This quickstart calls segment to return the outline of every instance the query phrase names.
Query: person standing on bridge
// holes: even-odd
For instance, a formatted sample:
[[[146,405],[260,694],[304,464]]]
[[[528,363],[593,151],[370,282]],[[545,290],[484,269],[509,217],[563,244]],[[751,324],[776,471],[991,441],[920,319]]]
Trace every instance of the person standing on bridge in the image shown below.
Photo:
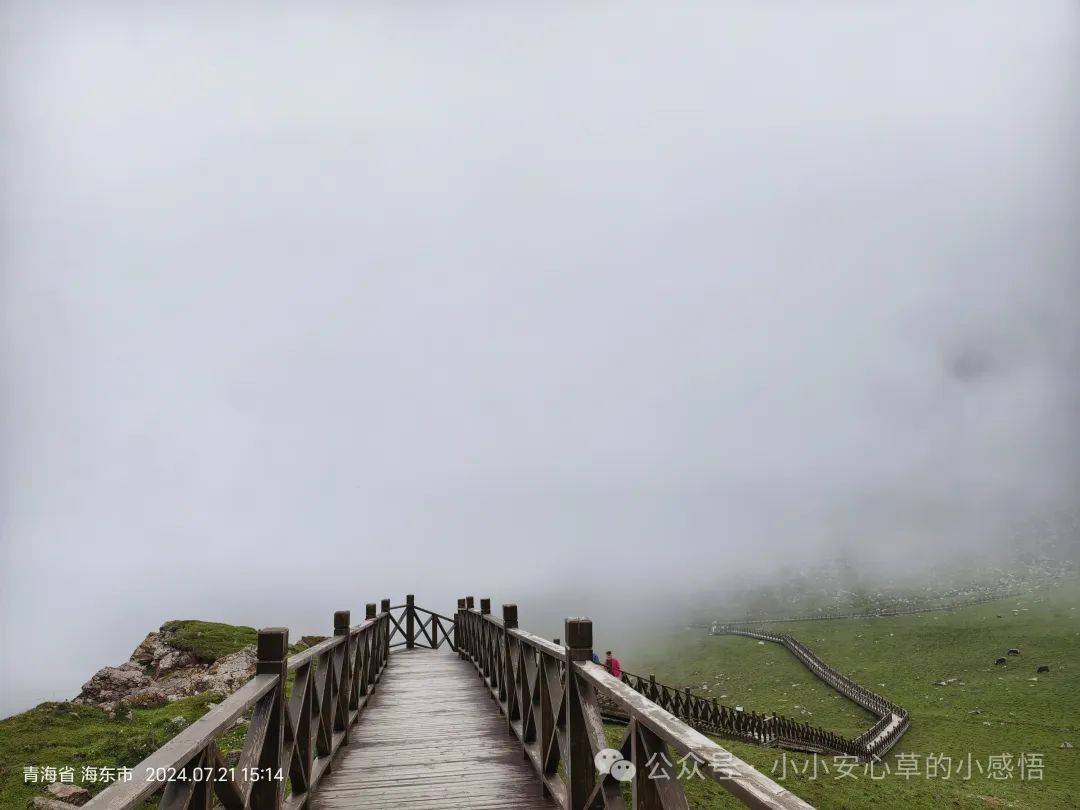
[[[620,662],[613,654],[611,650],[606,651],[605,667],[615,678],[621,678],[622,671]]]

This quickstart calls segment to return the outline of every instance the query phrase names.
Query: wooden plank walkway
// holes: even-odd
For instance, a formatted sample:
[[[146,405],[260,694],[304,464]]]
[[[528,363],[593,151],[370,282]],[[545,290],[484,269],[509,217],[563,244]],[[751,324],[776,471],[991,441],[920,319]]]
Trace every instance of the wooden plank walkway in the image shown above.
[[[350,742],[335,757],[332,772],[321,781],[309,804],[313,810],[446,808],[550,810],[556,803],[540,797],[540,784],[473,666],[452,652],[417,649],[393,651],[379,684],[357,724],[350,731]]]

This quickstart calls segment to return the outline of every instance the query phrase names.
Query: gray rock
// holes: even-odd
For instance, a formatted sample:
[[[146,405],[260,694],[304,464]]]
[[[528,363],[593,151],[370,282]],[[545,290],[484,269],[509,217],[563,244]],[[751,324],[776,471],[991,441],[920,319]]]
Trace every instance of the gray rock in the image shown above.
[[[248,647],[217,660],[205,673],[193,680],[197,692],[213,691],[228,695],[235,691],[254,676],[257,660],[254,647]]]
[[[70,810],[74,805],[64,802],[39,796],[32,797],[30,806],[35,810]]]
[[[90,792],[86,789],[78,785],[63,783],[52,783],[45,789],[51,798],[73,805],[80,806],[84,804],[90,800],[91,796]]]
[[[132,654],[131,660],[153,670],[153,676],[156,680],[175,670],[194,667],[199,664],[198,659],[190,652],[177,649],[166,642],[159,633],[150,633]]]
[[[98,705],[116,703],[134,692],[151,684],[151,680],[138,664],[129,661],[118,667],[106,667],[95,673],[87,683],[83,685],[82,690],[73,702],[85,704]]]

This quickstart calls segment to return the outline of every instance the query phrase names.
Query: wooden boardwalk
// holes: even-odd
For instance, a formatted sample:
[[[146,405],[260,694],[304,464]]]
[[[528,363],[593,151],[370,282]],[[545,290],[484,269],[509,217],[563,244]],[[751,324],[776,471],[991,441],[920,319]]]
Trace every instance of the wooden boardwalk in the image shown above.
[[[360,722],[351,729],[349,743],[336,754],[331,772],[321,781],[310,802],[311,810],[343,810],[354,808],[408,810],[427,808],[494,810],[501,808],[520,810],[549,810],[557,804],[540,796],[540,783],[473,665],[447,651],[418,649],[394,651]]]

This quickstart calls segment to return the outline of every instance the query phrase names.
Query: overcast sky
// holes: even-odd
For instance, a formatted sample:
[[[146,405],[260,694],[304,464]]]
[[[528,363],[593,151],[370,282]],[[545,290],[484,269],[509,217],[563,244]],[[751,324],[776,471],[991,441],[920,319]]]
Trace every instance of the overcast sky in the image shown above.
[[[0,5],[2,342],[0,714],[73,694],[97,667],[121,662],[144,634],[169,618],[197,617],[328,632],[333,610],[408,591],[443,611],[467,591],[540,609],[574,615],[606,593],[654,594],[846,549],[909,561],[1000,547],[1011,519],[1071,505],[1079,491],[1080,17],[1076,3],[659,2],[190,4],[8,2]]]

